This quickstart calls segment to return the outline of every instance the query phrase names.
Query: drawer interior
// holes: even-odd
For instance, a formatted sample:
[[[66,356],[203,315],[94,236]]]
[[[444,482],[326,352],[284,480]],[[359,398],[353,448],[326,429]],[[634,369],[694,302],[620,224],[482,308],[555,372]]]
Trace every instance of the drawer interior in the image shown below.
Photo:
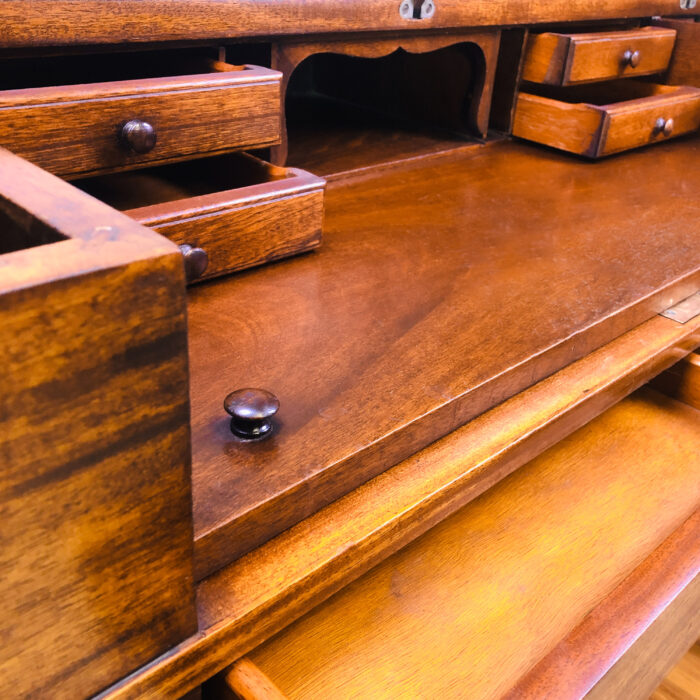
[[[290,699],[337,697],[462,697],[466,687],[472,697],[520,697],[513,689],[532,666],[563,640],[634,571],[683,526],[697,508],[700,473],[699,411],[644,388],[607,411],[350,585],[250,654],[248,659]],[[605,623],[620,634],[637,618],[615,615]],[[597,664],[615,663],[607,647],[591,645]],[[635,604],[644,607],[644,599],[657,593],[651,585]],[[516,639],[518,654],[512,651]]]
[[[0,74],[0,90],[23,89],[108,82],[127,80],[138,80],[212,72],[216,70],[213,48],[204,48],[114,53],[97,53],[89,55],[70,55],[7,59]]]
[[[483,59],[474,45],[464,43],[421,54],[412,54],[400,49],[385,57],[369,58],[328,53],[314,54],[301,63],[291,76],[285,104],[289,147],[287,163],[323,175],[327,175],[455,147],[476,139],[476,129],[468,118],[473,94],[483,75]]]
[[[629,101],[676,94],[680,87],[660,84],[638,80],[627,79],[607,82],[563,87],[556,87],[542,86],[531,83],[527,83],[525,91],[529,93],[573,104],[583,103],[601,107]]]
[[[67,237],[59,233],[38,220],[32,220],[31,225],[25,225],[21,219],[17,220],[4,210],[0,209],[0,256],[8,253],[67,240]]]
[[[284,180],[295,176],[293,170],[275,166],[244,153],[234,153],[219,156],[147,168],[136,171],[117,173],[80,179],[73,183],[76,187],[121,211],[182,200],[209,194]]]

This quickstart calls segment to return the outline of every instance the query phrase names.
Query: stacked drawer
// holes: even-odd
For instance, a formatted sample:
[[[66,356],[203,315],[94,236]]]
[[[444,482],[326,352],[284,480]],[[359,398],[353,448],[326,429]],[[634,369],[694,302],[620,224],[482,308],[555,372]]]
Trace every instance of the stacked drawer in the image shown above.
[[[280,92],[281,73],[266,68],[197,58],[178,70],[186,74],[133,77],[133,67],[123,72],[131,79],[76,84],[31,86],[0,91],[0,144],[57,175],[76,180],[77,185],[183,246],[189,280],[211,277],[311,249],[320,244],[324,181],[302,171],[275,167],[249,155],[232,152],[269,147],[280,142],[281,115]],[[144,62],[153,73],[154,60]]]
[[[665,72],[672,56],[676,39],[676,30],[660,27],[646,27],[628,30],[574,34],[545,32],[531,35],[527,46],[522,75],[527,87],[518,96],[513,129],[514,135],[560,149],[595,158],[661,141],[694,131],[700,127],[700,90],[694,87],[661,85],[645,78]],[[640,82],[628,78],[645,77]]]

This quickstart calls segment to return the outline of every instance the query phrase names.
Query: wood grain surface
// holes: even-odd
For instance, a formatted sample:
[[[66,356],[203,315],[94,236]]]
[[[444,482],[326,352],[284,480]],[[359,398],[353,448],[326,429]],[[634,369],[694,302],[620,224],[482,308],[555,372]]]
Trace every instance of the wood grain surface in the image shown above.
[[[692,85],[700,88],[700,66],[697,60],[697,55],[700,45],[700,24],[689,19],[669,19],[665,18],[653,20],[655,25],[673,29],[678,33],[666,81],[675,85]]]
[[[700,692],[700,642],[697,642],[671,670],[651,696],[649,700],[696,700]]]
[[[658,316],[509,400],[359,488],[198,585],[199,633],[103,695],[111,700],[140,697],[150,694],[176,694],[201,682],[247,652],[397,550],[436,525],[504,477],[599,414],[694,348],[700,341],[700,319],[683,325]]]
[[[543,697],[559,700],[585,696],[589,700],[606,700],[613,698],[646,700],[666,671],[700,633],[700,618],[697,614],[700,596],[700,512],[696,512],[624,580],[506,694],[504,700],[538,700]]]
[[[278,142],[280,137],[280,74],[265,68],[250,67],[244,70],[224,70],[194,75],[119,81],[104,83],[10,90],[0,92],[0,144],[46,169],[60,175],[75,175],[124,169],[137,166],[238,149],[263,147]],[[131,119],[145,120],[155,128],[158,139],[153,150],[144,154],[131,153],[119,141],[119,128]]]
[[[4,47],[146,42],[262,36],[270,36],[389,30],[415,31],[448,28],[646,17],[683,14],[689,16],[700,14],[700,8],[680,11],[678,0],[474,0],[441,0],[433,19],[417,21],[400,17],[398,3],[385,0],[306,0],[302,3],[293,3],[288,0],[119,0],[69,0],[58,3],[53,0],[2,0],[0,11],[3,28],[0,45]]]
[[[498,698],[506,691],[695,512],[700,504],[700,412],[648,390],[640,390],[553,448],[373,570],[248,656],[290,698],[408,697]],[[696,536],[687,544],[689,556],[698,548]],[[622,616],[615,621],[623,630],[628,622]],[[700,563],[695,555],[689,557],[696,569]]]
[[[693,140],[591,165],[516,143],[489,146],[458,157],[333,186],[327,191],[324,247],[310,256],[193,289],[189,304],[195,546],[195,568],[200,579],[504,399],[575,360],[693,292],[698,287],[697,199],[693,196],[700,142]],[[279,431],[264,443],[244,444],[233,439],[221,402],[229,392],[249,385],[269,389],[281,400]]]
[[[192,576],[192,537],[184,277],[180,253],[170,242],[7,151],[0,149],[0,219],[35,243],[44,230],[56,233],[45,246],[18,248],[0,257],[0,348],[5,366],[0,383],[0,460],[2,464],[0,551],[0,593],[5,611],[0,626],[0,693],[5,697],[75,698],[91,695],[175,645],[196,630]]]

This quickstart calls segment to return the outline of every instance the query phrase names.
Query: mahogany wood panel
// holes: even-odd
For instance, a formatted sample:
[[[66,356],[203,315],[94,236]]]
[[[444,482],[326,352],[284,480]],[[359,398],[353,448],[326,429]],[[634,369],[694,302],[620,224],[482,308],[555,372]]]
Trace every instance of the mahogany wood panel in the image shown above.
[[[571,34],[546,32],[538,34],[531,33],[527,44],[522,76],[524,80],[555,85],[567,85],[626,77],[646,75],[663,72],[667,68],[673,50],[676,34],[674,30],[655,27],[646,27],[637,29]],[[626,51],[639,52],[639,61],[635,66],[625,61],[623,57]]]
[[[683,325],[658,316],[500,405],[363,486],[201,583],[198,589],[200,633],[101,696],[110,699],[136,698],[149,694],[174,695],[207,679],[235,659],[240,657],[379,562],[466,504],[504,477],[599,414],[684,355],[700,341],[700,318]]]
[[[700,90],[689,86],[675,87],[631,81],[624,81],[605,86],[596,86],[594,94],[586,96],[573,92],[565,100],[521,92],[518,98],[513,129],[513,134],[522,138],[590,157],[599,157],[677,137],[700,128]],[[667,134],[657,127],[658,119],[673,120],[673,131]],[[586,102],[587,97],[591,97],[598,102]]]
[[[654,387],[678,400],[700,409],[700,354],[696,353],[691,354],[665,372],[658,376],[653,383]]]
[[[589,699],[624,698],[646,700],[665,672],[700,633],[700,619],[697,614],[700,592],[700,511],[696,512],[592,611],[509,691],[504,700],[531,700],[547,697],[553,700],[584,696]]]
[[[0,624],[0,694],[7,697],[77,698],[91,695],[175,645],[196,630],[192,577],[192,537],[184,280],[180,253],[170,242],[9,152],[0,148],[0,211],[3,227],[23,231],[36,242],[37,232],[53,230],[49,245],[21,248],[0,257],[0,348],[4,363],[0,394],[0,461],[2,465],[0,559],[3,614]]]
[[[646,17],[666,15],[699,15],[700,9],[680,10],[678,0],[472,0],[439,0],[434,17],[428,20],[403,19],[399,13],[399,3],[386,0],[306,0],[297,4],[286,0],[121,0],[117,5],[111,0],[69,0],[58,3],[53,0],[3,0],[0,11],[3,28],[0,45],[5,47],[147,42],[262,36],[275,36],[387,30],[421,31],[431,29]]]
[[[694,140],[591,165],[521,144],[501,144],[371,178],[336,184],[327,191],[324,246],[314,255],[192,289],[189,303],[195,542],[195,568],[200,579],[501,401],[582,356],[695,291],[698,285],[697,200],[692,194],[699,165],[700,142]],[[256,385],[276,393],[281,402],[279,431],[264,443],[244,444],[233,438],[221,403],[230,390]],[[646,210],[645,227],[628,212]],[[498,223],[492,218],[498,201]]]
[[[648,390],[640,390],[526,466],[248,655],[250,659],[290,698],[383,697],[498,698],[575,626],[657,547],[689,518],[700,504],[700,412]],[[698,537],[685,545],[694,569],[698,570]],[[628,622],[622,616],[613,621],[619,632]]]
[[[0,143],[14,152],[57,174],[70,175],[117,170],[147,164],[230,150],[268,146],[280,140],[280,74],[269,69],[250,66],[238,67],[217,63],[218,71],[196,75],[129,80],[103,83],[9,90],[0,92]],[[142,154],[133,153],[123,146],[119,137],[121,127],[132,119],[145,120],[156,129],[157,141],[152,151]]]
[[[668,83],[676,85],[692,85],[700,88],[700,63],[697,58],[700,47],[700,23],[684,19],[661,19],[653,21],[655,25],[674,29],[677,33],[676,43],[666,78]]]
[[[247,154],[232,154],[227,156],[81,180],[76,185],[121,210],[136,221],[157,231],[177,244],[186,244],[204,249],[209,261],[205,272],[194,281],[206,279],[308,251],[321,245],[325,180],[298,169],[275,167]]]
[[[473,44],[480,52],[479,60],[472,60],[475,77],[467,111],[461,104],[460,117],[467,119],[462,128],[471,128],[476,135],[483,137],[487,135],[492,92],[500,41],[500,30],[471,31],[467,32],[382,38],[375,37],[370,40],[349,40],[345,38],[333,41],[299,42],[276,42],[272,48],[272,67],[282,73],[282,103],[284,104],[291,76],[301,63],[313,55],[326,53],[367,58],[384,57],[400,50],[413,54],[423,54],[462,44]],[[437,114],[445,110],[444,86],[450,83],[450,74],[457,73],[455,64],[447,62],[436,75],[433,66],[425,63],[426,69],[413,71],[406,70],[390,78],[395,92],[399,83],[405,92],[412,84],[422,81],[413,98],[413,102],[422,104],[422,110],[434,122],[438,122]],[[272,148],[272,161],[281,165],[286,163],[289,149],[286,116],[283,109],[282,141],[280,145]],[[329,83],[342,101],[353,101],[337,76],[331,75]],[[304,142],[297,150],[299,155],[306,160],[305,150],[314,149],[313,139],[321,140],[325,137],[312,127],[308,144]],[[358,148],[357,136],[349,136],[350,148],[343,149],[356,152],[368,150]],[[383,100],[382,95],[369,95],[370,100],[376,109]],[[431,84],[440,86],[440,94],[431,93]],[[328,174],[339,171],[337,167],[333,170],[323,169],[317,172]],[[425,149],[418,138],[413,148]],[[455,85],[455,95],[460,96],[459,86]],[[364,158],[373,156],[365,151]],[[378,143],[379,150],[387,148]],[[457,81],[463,76],[457,74]],[[447,137],[441,134],[441,141]]]

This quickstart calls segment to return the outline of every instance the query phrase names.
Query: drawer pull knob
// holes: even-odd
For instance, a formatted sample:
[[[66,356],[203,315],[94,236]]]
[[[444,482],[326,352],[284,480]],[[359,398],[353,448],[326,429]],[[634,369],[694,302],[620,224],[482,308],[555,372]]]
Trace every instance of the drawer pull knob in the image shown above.
[[[148,122],[135,119],[127,122],[121,127],[120,138],[122,143],[127,149],[139,154],[144,154],[150,152],[156,146],[157,136],[155,128]]]
[[[192,281],[202,276],[206,270],[209,262],[208,255],[204,249],[198,247],[194,247],[188,244],[183,244],[179,246],[183,256],[187,281]]]
[[[654,132],[657,134],[662,134],[667,137],[671,136],[673,132],[674,128],[674,122],[673,118],[666,119],[662,118],[658,118],[655,123]]]
[[[230,427],[233,434],[245,440],[258,440],[269,436],[273,431],[272,417],[278,412],[280,404],[276,396],[266,390],[260,389],[248,388],[235,391],[227,395],[224,401],[224,407],[227,413],[232,417]]]
[[[641,59],[641,55],[639,51],[626,50],[623,55],[623,65],[628,66],[632,68],[636,68],[638,66]]]

